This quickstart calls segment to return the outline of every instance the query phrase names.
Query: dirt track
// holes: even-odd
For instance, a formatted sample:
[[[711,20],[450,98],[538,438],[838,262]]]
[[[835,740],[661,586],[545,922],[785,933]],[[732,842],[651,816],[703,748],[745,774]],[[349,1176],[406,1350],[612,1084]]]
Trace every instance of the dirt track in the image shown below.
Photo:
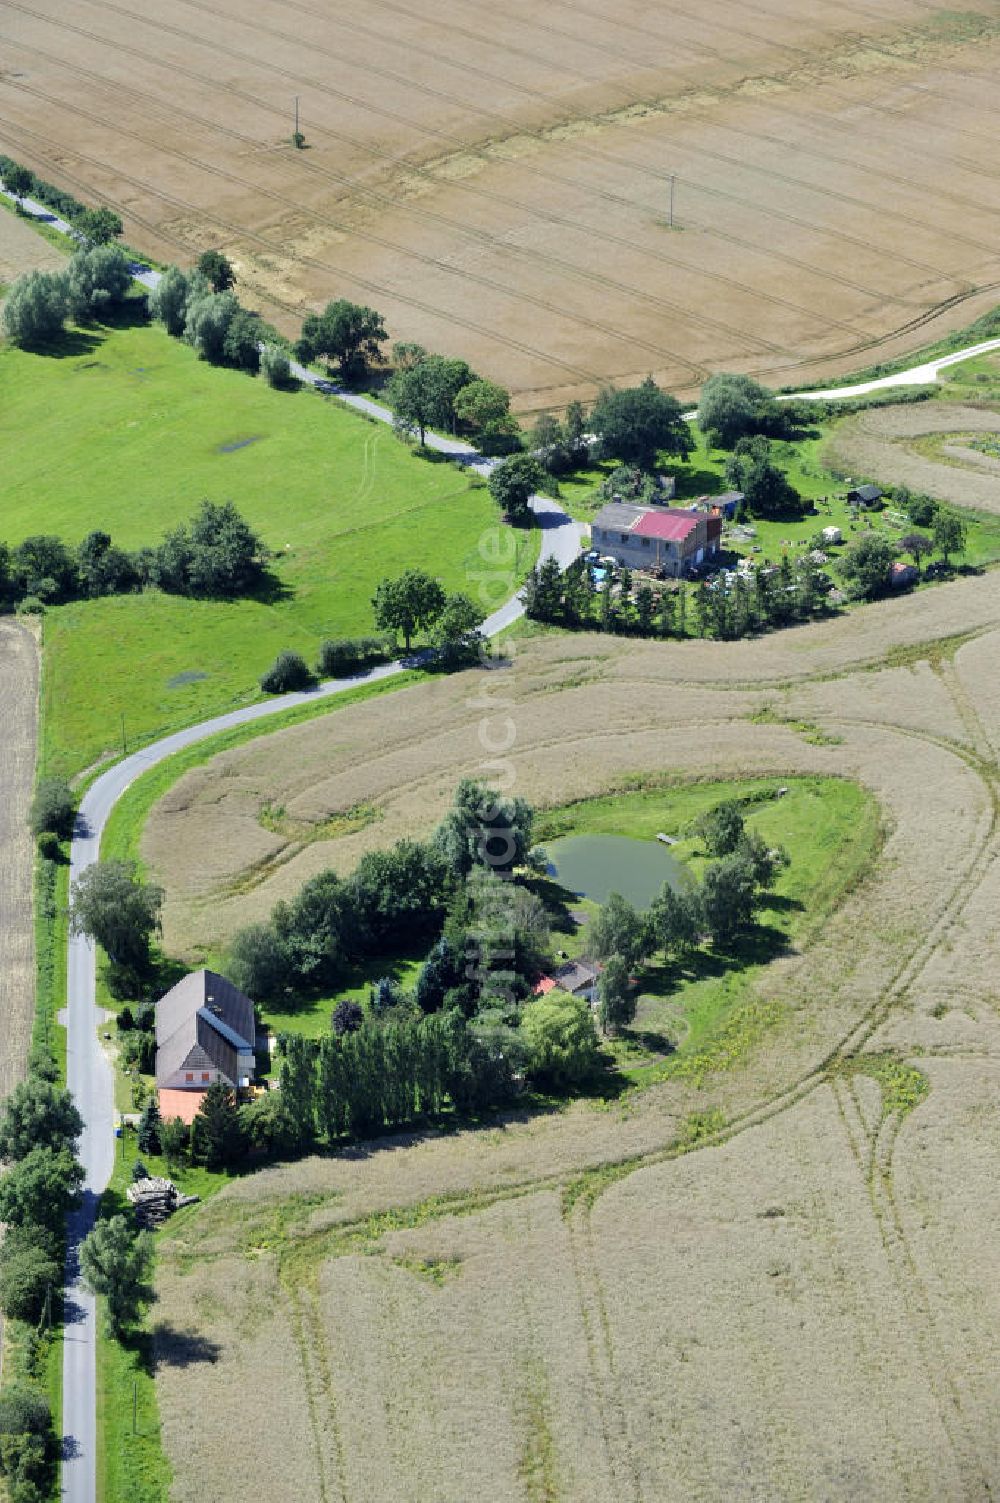
[[[889,0],[878,9],[745,5],[716,0],[706,9],[630,2],[611,11],[565,0],[549,15],[523,4],[488,18],[472,0],[376,0],[361,14],[295,0],[168,0],[153,13],[112,0],[29,0],[7,7],[1,35],[8,72],[0,77],[0,145],[85,196],[108,198],[124,211],[129,235],[163,256],[185,259],[218,242],[237,260],[244,287],[291,327],[306,308],[340,293],[383,309],[393,334],[462,355],[514,388],[524,409],[555,405],[608,379],[654,374],[669,387],[689,391],[713,368],[749,368],[776,382],[836,374],[966,321],[998,299],[1000,190],[990,126],[1000,24],[985,0],[960,15],[914,0]],[[300,96],[307,151],[288,146],[293,96]],[[676,175],[675,230],[668,228],[670,174]]]
[[[27,819],[33,784],[36,749],[38,656],[35,640],[26,629],[0,619],[0,703],[3,707],[3,727],[0,741],[0,975],[0,1100],[22,1078],[26,1064],[34,1007],[34,942],[32,916],[32,884],[33,850]]]

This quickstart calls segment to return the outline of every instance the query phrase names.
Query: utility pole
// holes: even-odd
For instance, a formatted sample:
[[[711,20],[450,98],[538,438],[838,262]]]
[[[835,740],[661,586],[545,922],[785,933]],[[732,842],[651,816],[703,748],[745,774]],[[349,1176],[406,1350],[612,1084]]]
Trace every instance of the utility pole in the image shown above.
[[[675,177],[675,176],[673,173],[669,175],[669,226],[672,230],[674,226]]]
[[[121,711],[121,724],[122,752],[123,756],[127,754],[126,732],[125,725],[125,712]]]
[[[132,1435],[137,1434],[137,1379],[133,1384],[132,1428]]]
[[[295,115],[294,132],[295,137],[297,137],[299,133],[299,96],[294,96],[294,111]]]

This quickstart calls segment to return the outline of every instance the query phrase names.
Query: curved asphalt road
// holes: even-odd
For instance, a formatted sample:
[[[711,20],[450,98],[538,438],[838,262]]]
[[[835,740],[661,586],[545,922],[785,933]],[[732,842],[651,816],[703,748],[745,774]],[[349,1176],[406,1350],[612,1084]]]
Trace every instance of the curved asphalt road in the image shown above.
[[[63,1445],[62,1496],[69,1503],[96,1503],[96,1336],[94,1301],[79,1282],[75,1250],[93,1222],[98,1200],[111,1175],[114,1155],[113,1076],[98,1037],[99,1022],[95,998],[95,956],[92,944],[81,936],[71,936],[68,953],[68,1002],[67,1081],[85,1123],[79,1151],[86,1175],[83,1206],[70,1220],[67,1268],[63,1384]],[[315,690],[281,696],[224,714],[166,737],[121,760],[94,781],[81,802],[71,847],[71,882],[98,859],[101,838],[109,813],[129,785],[144,771],[178,751],[223,730],[269,716],[296,705],[335,695],[362,684],[399,674],[407,665],[402,660],[346,679],[328,681]],[[827,400],[855,397],[890,388],[934,382],[939,372],[963,361],[1000,348],[998,337],[883,378],[842,387],[787,395],[782,399]],[[581,529],[549,498],[533,497],[532,506],[542,530],[541,559],[554,558],[564,569],[580,551]],[[392,412],[369,399],[348,393],[299,366],[292,367],[299,378],[370,417],[391,424]],[[457,440],[429,434],[426,444],[485,476],[496,463]],[[521,617],[524,607],[516,594],[487,619],[482,630],[491,637]],[[71,227],[40,204],[24,199],[24,211],[71,235]],[[155,286],[160,274],[136,265],[135,278],[147,287]]]

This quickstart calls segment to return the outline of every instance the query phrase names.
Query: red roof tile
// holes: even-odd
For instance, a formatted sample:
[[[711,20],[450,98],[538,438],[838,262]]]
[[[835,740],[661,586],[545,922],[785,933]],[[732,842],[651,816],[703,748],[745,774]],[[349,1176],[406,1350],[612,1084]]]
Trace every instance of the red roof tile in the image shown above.
[[[205,1095],[205,1089],[193,1089],[159,1088],[158,1093],[158,1103],[161,1117],[165,1122],[179,1116],[188,1126],[192,1123],[199,1110]]]
[[[687,538],[697,526],[700,519],[698,514],[678,509],[661,512],[649,512],[643,515],[632,530],[635,535],[644,536],[670,541],[681,541]]]

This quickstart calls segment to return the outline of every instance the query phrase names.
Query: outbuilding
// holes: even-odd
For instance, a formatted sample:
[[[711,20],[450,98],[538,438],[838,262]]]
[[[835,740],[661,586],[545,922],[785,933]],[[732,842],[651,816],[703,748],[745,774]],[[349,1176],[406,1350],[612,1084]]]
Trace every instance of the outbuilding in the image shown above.
[[[878,486],[871,484],[864,484],[848,490],[847,497],[849,504],[866,508],[873,508],[880,505],[884,494]]]

